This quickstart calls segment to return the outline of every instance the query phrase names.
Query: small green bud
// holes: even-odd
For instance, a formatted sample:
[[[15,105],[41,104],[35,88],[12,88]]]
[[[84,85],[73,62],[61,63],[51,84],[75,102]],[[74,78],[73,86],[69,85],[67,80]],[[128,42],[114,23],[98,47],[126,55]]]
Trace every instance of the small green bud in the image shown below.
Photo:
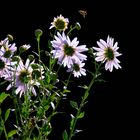
[[[41,72],[39,70],[35,69],[34,69],[32,73],[33,78],[37,78],[37,79],[41,77]]]
[[[13,36],[9,34],[7,36],[9,41],[13,41]]]
[[[17,61],[18,62],[22,59],[18,56],[13,56],[12,59],[13,62]]]
[[[45,55],[48,56],[50,56],[50,53],[47,51],[45,51]]]
[[[35,35],[37,38],[41,36],[42,36],[43,33],[41,29],[36,29],[35,31]]]
[[[29,60],[32,61],[34,60],[34,55],[28,55]]]
[[[88,51],[90,54],[93,54],[93,49],[91,48],[89,48]]]
[[[76,29],[79,30],[81,29],[81,26],[79,22],[76,22],[75,25]]]
[[[39,69],[40,68],[39,65],[34,63],[35,64],[31,64],[32,69]]]

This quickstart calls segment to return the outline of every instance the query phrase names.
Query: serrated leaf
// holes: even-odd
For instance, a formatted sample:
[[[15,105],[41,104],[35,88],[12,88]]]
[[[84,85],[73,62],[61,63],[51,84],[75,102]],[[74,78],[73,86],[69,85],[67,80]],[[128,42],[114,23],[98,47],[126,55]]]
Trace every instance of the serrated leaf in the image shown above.
[[[63,139],[64,140],[68,140],[68,135],[66,130],[65,130],[62,135]]]
[[[8,138],[11,137],[17,133],[17,130],[11,130],[8,134]]]
[[[7,109],[5,115],[5,122],[8,118],[10,113],[10,109]]]
[[[0,103],[1,103],[9,96],[11,95],[4,93],[6,92],[2,92],[0,95]]]
[[[77,102],[71,100],[70,103],[70,105],[74,108],[78,110],[78,106]]]
[[[81,112],[78,117],[78,119],[81,118],[83,118],[85,114],[85,112]]]

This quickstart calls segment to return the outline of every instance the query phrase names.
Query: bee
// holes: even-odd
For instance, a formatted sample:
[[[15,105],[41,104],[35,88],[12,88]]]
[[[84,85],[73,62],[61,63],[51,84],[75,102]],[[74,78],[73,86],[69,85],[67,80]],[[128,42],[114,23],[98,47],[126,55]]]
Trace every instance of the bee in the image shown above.
[[[85,10],[80,10],[78,11],[79,13],[80,14],[84,17],[82,18],[85,18],[87,14],[87,11]]]

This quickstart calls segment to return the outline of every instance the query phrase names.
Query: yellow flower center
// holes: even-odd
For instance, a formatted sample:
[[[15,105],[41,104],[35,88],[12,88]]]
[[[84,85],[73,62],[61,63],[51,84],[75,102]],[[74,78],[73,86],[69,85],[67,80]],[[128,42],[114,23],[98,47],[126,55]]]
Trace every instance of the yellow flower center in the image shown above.
[[[73,56],[74,52],[75,54],[75,49],[71,46],[70,46],[67,44],[65,44],[64,47],[64,51],[65,55],[69,56]]]
[[[20,72],[19,79],[22,83],[26,84],[31,80],[31,76],[28,70],[24,69],[26,70],[23,70]]]
[[[62,19],[57,19],[55,23],[56,30],[57,29],[61,31],[65,29],[66,25],[65,21],[61,20]]]
[[[105,57],[109,60],[113,60],[114,58],[114,53],[112,49],[108,47],[107,49],[106,47],[105,53]]]

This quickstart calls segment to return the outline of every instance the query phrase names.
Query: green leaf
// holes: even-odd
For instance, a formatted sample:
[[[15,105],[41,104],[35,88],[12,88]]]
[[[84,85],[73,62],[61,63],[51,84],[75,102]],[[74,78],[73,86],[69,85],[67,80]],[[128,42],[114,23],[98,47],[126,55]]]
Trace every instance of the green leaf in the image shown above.
[[[0,126],[0,132],[5,128],[2,126]]]
[[[70,93],[71,91],[66,89],[62,92],[65,93]]]
[[[4,93],[6,92],[2,92],[0,95],[0,103],[1,103],[9,96],[11,95]]]
[[[83,96],[84,102],[86,100],[89,95],[89,92],[85,92],[84,97]]]
[[[8,81],[4,81],[0,83],[0,86],[6,83]]]
[[[62,138],[63,136],[63,140],[68,140],[68,135],[66,129],[63,133]]]
[[[0,110],[0,117],[2,113],[1,107]]]
[[[5,115],[5,122],[8,118],[10,113],[10,109],[7,109]]]
[[[101,79],[97,79],[94,81],[99,82],[107,82],[105,80]]]
[[[17,130],[11,130],[8,134],[8,138],[11,137],[17,133]]]
[[[35,138],[34,136],[33,140],[37,140],[36,136]]]
[[[88,86],[86,85],[82,86],[77,86],[84,89],[88,89]]]
[[[78,117],[78,119],[81,118],[83,118],[85,114],[85,112],[81,112]]]
[[[72,129],[74,122],[75,118],[71,113],[71,118],[70,125],[70,129]]]
[[[70,101],[70,105],[74,108],[78,110],[78,106],[77,102],[73,101]]]

